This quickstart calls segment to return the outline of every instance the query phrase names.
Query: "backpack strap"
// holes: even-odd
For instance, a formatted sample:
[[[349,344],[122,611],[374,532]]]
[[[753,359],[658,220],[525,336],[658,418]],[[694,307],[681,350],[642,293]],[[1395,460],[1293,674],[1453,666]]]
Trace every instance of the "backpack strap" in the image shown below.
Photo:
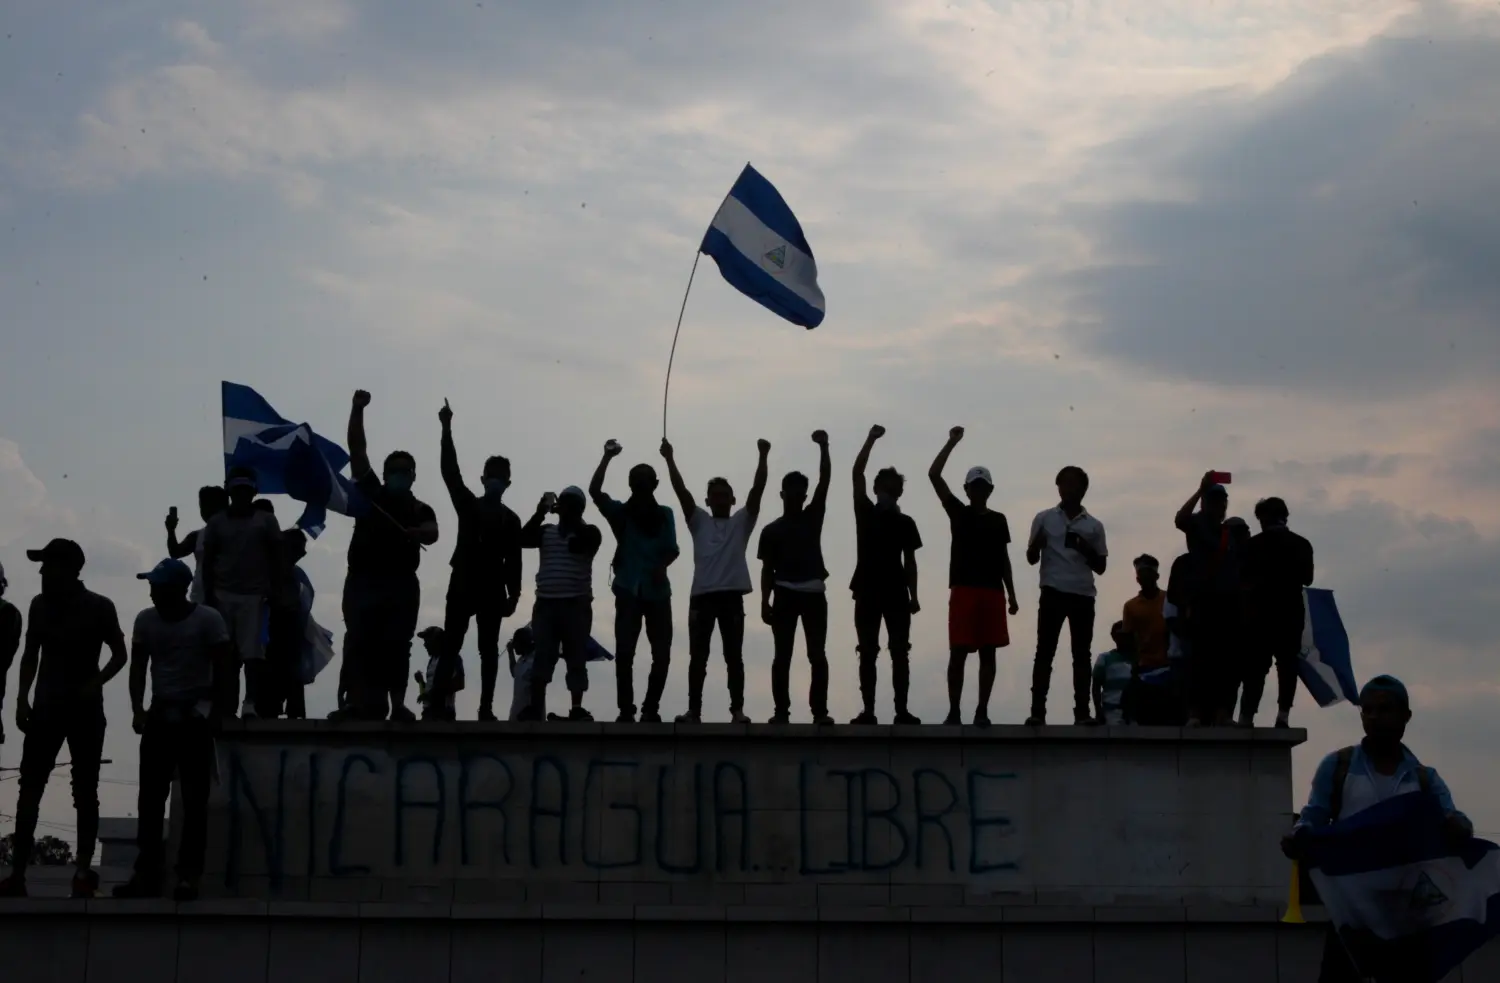
[[[1343,805],[1344,787],[1350,770],[1355,749],[1352,745],[1341,749],[1337,753],[1330,798],[1330,822],[1336,822],[1340,817]]]

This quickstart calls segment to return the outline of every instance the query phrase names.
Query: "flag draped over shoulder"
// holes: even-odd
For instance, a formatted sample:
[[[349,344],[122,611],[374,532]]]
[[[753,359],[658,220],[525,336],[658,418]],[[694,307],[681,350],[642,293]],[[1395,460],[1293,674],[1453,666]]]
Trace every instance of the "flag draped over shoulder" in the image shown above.
[[[699,249],[714,259],[725,279],[738,290],[789,321],[812,330],[822,322],[825,312],[824,296],[818,284],[815,259],[795,215],[773,185],[748,163],[721,205]]]
[[[1309,832],[1305,864],[1332,921],[1359,971],[1378,980],[1405,983],[1436,983],[1500,931],[1500,846],[1473,838],[1455,849],[1444,840],[1444,814],[1435,796],[1425,791],[1397,796],[1325,828]]]
[[[296,524],[316,538],[325,527],[328,510],[355,517],[364,511],[366,503],[357,486],[340,472],[350,458],[340,446],[316,434],[308,424],[293,424],[278,415],[262,397],[249,387],[227,382],[222,383],[225,468],[241,466],[255,469],[259,491],[265,494],[286,494],[307,506]]]
[[[1331,591],[1317,588],[1304,588],[1305,615],[1302,644],[1298,666],[1299,676],[1320,707],[1326,707],[1346,700],[1353,704],[1358,704],[1358,687],[1353,673],[1349,640]]]

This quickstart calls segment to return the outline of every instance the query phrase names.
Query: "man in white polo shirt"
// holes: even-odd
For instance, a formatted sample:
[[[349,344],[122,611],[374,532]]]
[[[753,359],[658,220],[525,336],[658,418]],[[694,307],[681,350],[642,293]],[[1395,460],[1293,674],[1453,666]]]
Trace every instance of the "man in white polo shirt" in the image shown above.
[[[758,519],[762,497],[767,482],[769,441],[758,440],[758,465],[746,504],[736,512],[734,490],[726,478],[718,477],[709,480],[706,496],[707,510],[697,506],[677,466],[672,445],[663,438],[661,452],[691,533],[694,549],[694,571],[689,608],[689,710],[676,721],[696,724],[701,718],[703,692],[714,627],[719,628],[727,670],[731,718],[736,724],[749,722],[743,711],[744,688],[743,645],[745,615],[743,597],[754,589],[746,559],[747,543]]]
[[[1070,629],[1075,724],[1087,724],[1090,719],[1091,650],[1094,625],[1096,588],[1094,578],[1106,571],[1108,550],[1103,524],[1083,509],[1082,501],[1090,482],[1082,468],[1067,465],[1056,476],[1060,504],[1039,513],[1033,520],[1027,548],[1027,564],[1040,565],[1040,599],[1037,630],[1038,640],[1033,673],[1031,713],[1026,725],[1044,725],[1053,664],[1064,621]]]

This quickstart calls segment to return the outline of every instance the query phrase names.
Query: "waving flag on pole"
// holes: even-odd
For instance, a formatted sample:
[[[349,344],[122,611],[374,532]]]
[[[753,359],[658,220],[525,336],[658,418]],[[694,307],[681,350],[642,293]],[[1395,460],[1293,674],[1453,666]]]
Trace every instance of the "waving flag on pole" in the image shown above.
[[[285,494],[307,505],[297,525],[316,538],[326,526],[326,514],[329,510],[354,517],[365,511],[366,501],[352,481],[339,473],[348,462],[348,455],[336,444],[315,434],[308,424],[294,425],[280,417],[258,393],[246,386],[224,382],[223,387],[223,421],[226,469],[239,466],[254,468],[261,494]]]
[[[1417,792],[1396,796],[1330,826],[1309,832],[1306,864],[1319,895],[1356,967],[1376,980],[1409,983],[1436,983],[1492,938],[1500,934],[1500,846],[1477,838],[1455,847],[1445,839],[1443,810],[1432,793]]]
[[[700,252],[714,258],[724,278],[738,290],[789,321],[812,330],[822,322],[825,312],[824,296],[818,285],[815,260],[797,219],[774,186],[748,163],[722,204],[700,246]]]
[[[1304,588],[1305,612],[1303,638],[1298,666],[1300,678],[1321,708],[1347,700],[1358,705],[1358,687],[1353,674],[1349,640],[1335,603],[1332,591],[1314,588]]]

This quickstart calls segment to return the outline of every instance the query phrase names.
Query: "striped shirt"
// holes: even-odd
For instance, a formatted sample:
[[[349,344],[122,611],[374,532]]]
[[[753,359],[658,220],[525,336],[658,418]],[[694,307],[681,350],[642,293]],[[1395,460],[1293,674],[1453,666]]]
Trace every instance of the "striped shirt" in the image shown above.
[[[539,564],[536,577],[536,597],[540,599],[592,598],[592,565],[601,537],[596,527],[585,525],[566,536],[557,524],[548,524],[540,528]],[[592,541],[594,548],[583,552],[570,551],[569,542],[576,538]]]
[[[1098,655],[1093,671],[1093,681],[1100,689],[1103,712],[1106,725],[1120,725],[1124,723],[1123,710],[1123,697],[1132,677],[1133,666],[1129,658],[1115,649]]]

